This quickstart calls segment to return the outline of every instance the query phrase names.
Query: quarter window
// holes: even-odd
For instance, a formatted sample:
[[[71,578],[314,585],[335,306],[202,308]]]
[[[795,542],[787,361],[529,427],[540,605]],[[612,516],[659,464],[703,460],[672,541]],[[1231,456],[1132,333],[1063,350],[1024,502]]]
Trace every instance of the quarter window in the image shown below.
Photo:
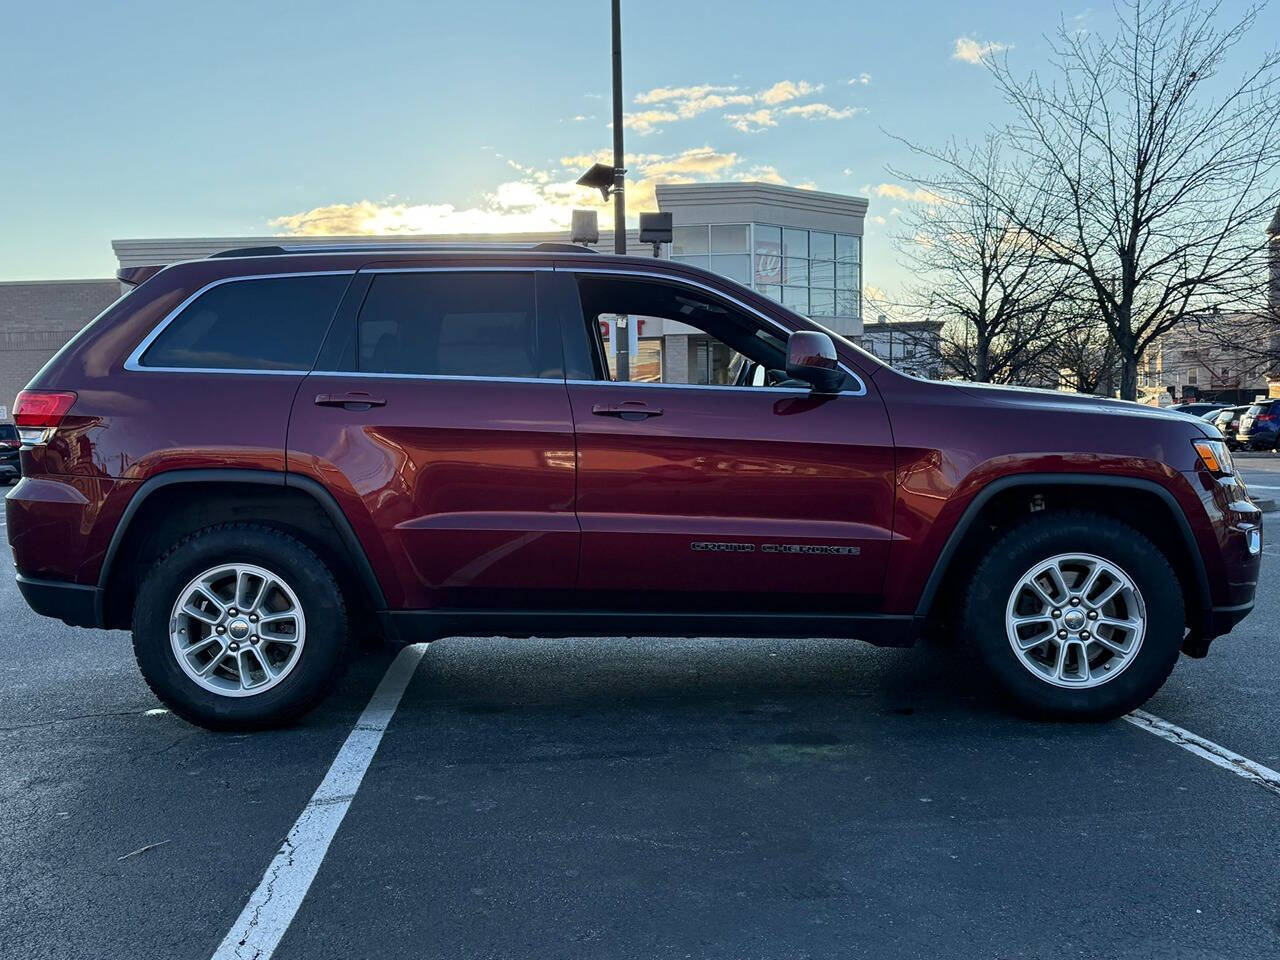
[[[222,283],[201,294],[162,330],[139,360],[143,367],[196,369],[310,371],[339,302],[351,276],[347,275],[308,276],[265,278]]]
[[[378,274],[373,280],[358,320],[359,370],[384,374],[521,378],[557,378],[561,376],[560,345],[555,338],[542,336],[536,316],[533,274],[524,273],[428,273]]]

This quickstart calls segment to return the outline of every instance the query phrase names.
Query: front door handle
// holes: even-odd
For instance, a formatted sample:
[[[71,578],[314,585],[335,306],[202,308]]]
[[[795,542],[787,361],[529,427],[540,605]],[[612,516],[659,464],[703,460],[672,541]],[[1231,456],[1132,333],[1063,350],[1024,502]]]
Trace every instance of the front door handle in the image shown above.
[[[314,403],[319,406],[342,407],[348,410],[363,411],[375,407],[385,406],[386,401],[363,392],[352,392],[340,394],[320,394],[315,397]]]
[[[621,403],[610,404],[606,403],[598,403],[593,405],[592,410],[593,415],[611,416],[630,421],[642,421],[648,418],[660,416],[664,413],[662,408],[651,407],[641,401],[625,401]]]

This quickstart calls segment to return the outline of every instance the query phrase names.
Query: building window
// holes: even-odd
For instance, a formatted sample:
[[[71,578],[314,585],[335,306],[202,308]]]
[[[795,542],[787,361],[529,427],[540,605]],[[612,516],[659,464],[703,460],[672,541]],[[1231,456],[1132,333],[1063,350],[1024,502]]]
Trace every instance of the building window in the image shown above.
[[[1192,368],[1188,371],[1187,380],[1188,385],[1197,385],[1198,376],[1197,375],[1198,371],[1194,368]]]
[[[754,223],[753,265],[754,285],[757,290],[791,308],[815,317],[860,317],[861,239],[856,236]]]

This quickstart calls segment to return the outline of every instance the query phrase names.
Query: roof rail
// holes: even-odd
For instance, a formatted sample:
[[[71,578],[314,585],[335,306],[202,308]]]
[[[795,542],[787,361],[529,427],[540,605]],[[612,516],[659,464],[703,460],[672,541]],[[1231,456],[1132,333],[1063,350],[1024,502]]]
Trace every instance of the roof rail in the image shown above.
[[[383,243],[315,244],[272,245],[229,249],[212,254],[209,258],[220,258],[274,256],[307,253],[352,253],[371,252],[394,253],[433,252],[537,252],[598,253],[593,248],[565,242],[544,242],[527,244],[511,243],[388,242]]]

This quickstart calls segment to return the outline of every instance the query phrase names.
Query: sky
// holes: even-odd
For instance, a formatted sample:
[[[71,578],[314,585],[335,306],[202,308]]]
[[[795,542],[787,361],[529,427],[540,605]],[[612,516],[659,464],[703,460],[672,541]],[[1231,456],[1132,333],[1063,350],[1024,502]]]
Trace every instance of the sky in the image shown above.
[[[599,201],[572,184],[582,169],[611,150],[608,0],[287,2],[29,3],[6,2],[0,58],[0,280],[106,277],[115,271],[111,239],[361,232],[463,232],[554,229],[567,225],[569,209]],[[869,288],[891,299],[906,279],[893,251],[894,221],[911,194],[889,170],[920,165],[894,137],[927,143],[978,139],[1004,109],[980,59],[1004,51],[1025,70],[1044,64],[1048,34],[1062,21],[1077,29],[1105,29],[1113,10],[1032,2],[895,2],[708,0],[623,0],[625,129],[631,215],[652,208],[654,183],[762,179],[869,198],[864,274]],[[1239,53],[1250,60],[1280,33],[1280,11],[1270,9]]]

